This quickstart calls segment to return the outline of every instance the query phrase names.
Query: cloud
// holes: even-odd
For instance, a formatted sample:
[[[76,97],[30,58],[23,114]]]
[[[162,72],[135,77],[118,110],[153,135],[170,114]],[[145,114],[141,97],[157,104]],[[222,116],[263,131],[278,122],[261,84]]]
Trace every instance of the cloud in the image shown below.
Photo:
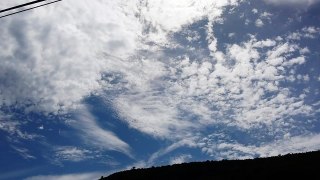
[[[266,20],[270,23],[272,23],[271,17],[274,15],[270,13],[265,11],[266,12],[264,12],[260,14],[260,18]]]
[[[197,147],[197,143],[196,142],[198,139],[198,137],[194,135],[192,136],[194,137],[185,137],[184,139],[180,140],[177,142],[175,142],[167,147],[159,150],[154,153],[149,157],[147,162],[141,163],[150,166],[154,164],[155,164],[156,160],[161,157],[179,148],[184,147],[189,147],[193,148]]]
[[[220,16],[221,16],[223,12],[223,8],[227,6],[234,6],[238,5],[240,1],[238,0],[225,1],[221,0],[212,1],[202,0],[187,0],[165,1],[150,0],[146,1],[142,1],[141,6],[140,14],[139,15],[143,22],[146,32],[145,41],[153,42],[159,45],[169,46],[175,44],[172,42],[168,42],[168,35],[181,30],[181,28],[192,23],[207,17],[211,21],[216,21],[221,20]]]
[[[192,0],[175,2],[163,1],[159,4],[157,0],[145,1],[126,1],[120,0],[104,2],[97,0],[93,2],[69,0],[57,4],[18,15],[3,19],[0,29],[0,42],[7,42],[0,45],[0,58],[3,62],[0,66],[0,106],[5,107],[12,107],[21,108],[27,113],[31,111],[58,114],[74,113],[76,122],[72,125],[76,128],[86,144],[105,150],[112,150],[124,153],[132,157],[130,146],[111,131],[105,130],[98,125],[94,116],[82,104],[83,100],[92,94],[99,96],[113,96],[112,102],[119,115],[132,127],[158,138],[169,138],[175,131],[184,132],[177,135],[181,138],[193,124],[187,120],[183,121],[177,110],[179,104],[170,95],[167,99],[161,95],[161,88],[166,88],[167,84],[162,78],[167,76],[170,71],[166,63],[158,60],[140,57],[136,58],[138,50],[156,50],[164,44],[174,44],[168,35],[179,31],[182,27],[208,16],[211,22],[219,20],[224,6],[237,5],[238,0],[226,1],[221,0],[213,2]],[[59,157],[78,162],[86,152],[81,149],[71,149],[58,151]],[[156,42],[161,45],[151,46],[148,42]],[[5,6],[11,6],[12,4],[0,3]],[[111,91],[116,92],[112,94],[104,94]],[[160,4],[164,10],[158,10]],[[74,152],[73,157],[69,152]],[[150,33],[147,29],[151,29]]]
[[[143,41],[170,44],[167,35],[180,30],[183,26],[194,22],[208,16],[211,22],[218,20],[222,14],[222,8],[229,5],[237,5],[238,1],[217,1],[213,2],[192,0],[175,2],[167,1],[161,1],[162,10],[159,12],[160,1],[151,0],[147,3],[136,1],[124,2],[120,0],[109,2],[94,1],[90,3],[71,0],[27,13],[23,16],[19,15],[5,19],[0,29],[0,40],[8,43],[1,44],[0,51],[0,57],[3,62],[0,66],[0,73],[1,105],[9,107],[14,104],[31,111],[39,111],[49,113],[58,113],[71,111],[78,108],[84,98],[92,93],[99,94],[103,89],[119,87],[106,79],[102,79],[104,74],[118,74],[122,80],[121,89],[131,89],[129,93],[123,94],[116,99],[114,104],[119,112],[128,111],[122,115],[127,118],[131,126],[150,133],[154,130],[149,128],[156,125],[156,120],[148,121],[146,117],[144,122],[151,122],[150,126],[142,126],[135,124],[135,112],[123,109],[131,105],[149,118],[152,114],[144,109],[148,108],[148,103],[135,106],[129,100],[135,101],[135,91],[144,93],[149,90],[153,91],[156,84],[149,83],[167,73],[163,62],[141,59],[133,60],[129,57],[139,48],[150,48],[148,44],[142,44],[138,41],[140,37]],[[154,112],[162,115],[171,111],[163,120],[163,129],[155,133],[166,134],[167,129],[179,127],[172,117],[176,117],[176,111],[171,109],[166,102],[158,101],[155,95],[155,100],[161,108],[154,108]],[[144,32],[143,28],[151,27],[156,31]],[[179,122],[180,125],[188,126],[188,122],[183,123]],[[122,109],[117,107],[123,105]],[[70,11],[69,7],[73,7]]]
[[[99,148],[103,150],[109,150],[121,152],[129,156],[130,157],[132,157],[131,150],[130,146],[125,142],[116,136],[113,132],[106,130],[97,125],[95,118],[93,116],[86,107],[84,107],[80,110],[79,108],[75,113],[75,117],[76,121],[71,124],[71,125],[77,129],[79,134],[82,138],[86,144]],[[67,149],[67,151],[62,151],[65,152],[69,152],[65,155],[69,154],[70,150],[73,151],[78,152],[80,156],[83,155],[88,152],[85,151],[87,150],[82,150],[71,148],[72,149]]]
[[[255,24],[257,27],[261,27],[265,25],[264,24],[262,20],[261,19],[257,19],[255,22]]]
[[[66,161],[79,162],[88,159],[92,158],[91,157],[92,152],[91,151],[86,149],[82,149],[75,147],[65,146],[67,147],[59,147],[56,149],[55,156],[58,160]]]
[[[30,112],[49,114],[69,114],[75,111],[82,111],[82,100],[106,87],[107,80],[102,82],[102,75],[106,72],[112,72],[118,63],[111,57],[103,54],[111,54],[126,60],[137,48],[138,37],[141,32],[141,24],[135,16],[136,10],[136,4],[130,2],[123,5],[124,1],[120,0],[109,2],[104,2],[97,0],[91,2],[85,1],[68,0],[49,6],[32,11],[2,19],[0,30],[0,41],[5,43],[0,43],[0,58],[2,62],[0,66],[0,107],[8,108],[13,114],[17,108],[26,114]],[[114,133],[103,129],[96,124],[95,120],[84,108],[83,117],[79,117],[77,127],[81,128],[81,134],[86,143],[105,150],[115,150],[129,155],[130,146],[118,138]],[[0,113],[6,115],[6,119],[0,118],[0,129],[8,133],[8,138],[13,139],[19,138],[31,139],[37,136],[21,131],[21,126],[29,123],[15,120],[0,109]],[[75,151],[75,157],[68,156],[65,151],[60,151],[61,158],[77,161],[81,159],[81,154],[85,151]],[[1,7],[9,7],[22,2],[11,1],[7,3],[1,2]]]
[[[2,61],[0,68],[0,89],[1,105],[10,106],[16,103],[21,107],[29,107],[36,111],[51,112],[56,113],[60,110],[68,110],[76,108],[82,99],[100,88],[99,80],[101,79],[101,73],[108,69],[108,61],[99,57],[102,52],[112,53],[117,56],[126,57],[136,49],[136,41],[141,30],[138,20],[134,17],[135,7],[128,7],[126,12],[118,8],[122,2],[121,0],[109,2],[95,1],[90,2],[82,1],[69,0],[57,4],[26,13],[9,17],[2,20],[2,24],[0,28],[0,39],[3,43],[0,46],[0,57]]]
[[[98,179],[100,178],[102,174],[106,174],[103,172],[94,172],[90,173],[83,173],[73,174],[55,175],[42,175],[30,177],[29,177],[24,180],[44,180],[42,179],[51,180],[70,180],[74,179],[81,180],[87,180]]]
[[[161,157],[180,147],[186,147],[199,148],[210,155],[223,158],[248,158],[267,155],[263,150],[263,144],[277,148],[271,143],[276,143],[271,139],[278,139],[277,142],[281,143],[285,135],[293,131],[297,135],[306,133],[309,122],[302,125],[297,116],[313,119],[315,107],[304,101],[304,97],[291,91],[295,88],[290,84],[283,85],[291,78],[287,74],[294,73],[290,70],[308,63],[303,47],[294,41],[287,41],[283,38],[265,39],[257,39],[253,35],[248,40],[240,43],[227,45],[224,53],[215,47],[210,50],[213,59],[192,59],[186,55],[178,57],[169,57],[171,61],[166,64],[158,63],[159,68],[151,68],[156,72],[150,72],[143,68],[143,76],[133,76],[138,79],[146,79],[150,77],[149,81],[143,81],[143,88],[134,88],[121,93],[114,100],[114,105],[122,119],[127,122],[130,126],[154,137],[179,142],[158,151],[151,155],[146,162],[139,162],[144,166],[153,164]],[[200,142],[206,137],[211,138],[207,133],[209,128],[219,127],[233,132],[237,130],[248,139],[253,142],[258,142],[257,145],[250,144],[229,142],[238,140],[235,136],[224,142],[220,136],[210,142],[206,141]],[[150,60],[154,63],[162,60],[160,58]],[[221,136],[227,136],[233,133],[223,132]],[[215,155],[215,146],[220,149],[219,153]],[[143,65],[146,60],[140,62],[140,67],[147,67]],[[278,149],[277,153],[287,152]],[[247,150],[246,146],[253,146]],[[308,150],[311,146],[303,150]],[[153,76],[152,73],[159,75]],[[265,137],[260,139],[256,137]]]
[[[218,20],[222,14],[222,8],[229,5],[237,5],[238,1],[217,1],[213,2],[192,0],[175,2],[167,1],[161,1],[162,11],[158,9],[160,2],[155,0],[148,1],[148,3],[133,1],[124,3],[120,0],[109,2],[94,1],[90,3],[71,0],[52,6],[28,13],[24,16],[17,16],[5,19],[0,29],[0,39],[9,43],[1,44],[0,57],[4,62],[0,67],[1,104],[8,107],[16,103],[29,111],[43,111],[49,113],[67,112],[78,108],[83,98],[91,94],[99,93],[107,89],[113,89],[117,87],[130,90],[130,92],[121,95],[115,99],[115,106],[120,114],[127,119],[130,125],[145,132],[153,132],[158,133],[162,136],[167,133],[170,128],[184,129],[182,126],[188,126],[188,122],[183,123],[175,121],[176,114],[175,103],[170,107],[167,102],[157,100],[162,96],[155,96],[155,103],[159,108],[148,107],[151,102],[146,103],[135,105],[138,95],[133,95],[141,92],[145,94],[148,90],[152,93],[160,85],[150,82],[166,75],[165,63],[156,60],[142,59],[132,60],[130,57],[138,47],[142,49],[151,47],[146,44],[140,44],[139,40],[140,36],[143,41],[170,44],[167,35],[180,30],[183,26],[209,16],[211,22]],[[151,117],[153,112],[162,117],[162,128],[154,131],[152,127],[156,127],[157,120],[150,121],[146,120]],[[122,84],[112,84],[111,79],[103,79],[105,74],[119,75]],[[125,107],[136,107],[144,116],[139,117],[139,124],[135,123],[136,113]],[[152,27],[155,31],[141,33],[148,27]],[[149,108],[153,108],[155,112],[144,111]],[[141,126],[143,120],[149,126]],[[67,7],[73,7],[70,11]],[[39,17],[42,19],[33,21]],[[89,12],[84,14],[79,12]]]
[[[291,6],[300,7],[298,6],[303,7],[310,7],[310,6],[320,2],[319,0],[263,0],[266,2],[270,4],[272,4],[278,6]]]
[[[19,170],[9,171],[2,173],[0,173],[0,179],[6,180],[9,179],[18,179],[27,175],[31,173],[38,172],[39,172],[40,169],[41,171],[41,167],[39,166],[37,167],[30,167],[23,169],[19,168]]]
[[[244,134],[253,134],[257,131],[267,129],[261,132],[261,138],[270,134],[283,135],[293,130],[301,133],[304,129],[295,118],[297,116],[314,118],[314,107],[306,102],[303,97],[294,92],[295,88],[291,82],[296,80],[296,73],[289,71],[307,63],[306,52],[296,41],[302,38],[314,38],[319,34],[318,27],[307,27],[297,32],[287,42],[286,38],[258,39],[252,35],[245,41],[232,44],[225,44],[223,50],[219,45],[224,43],[215,34],[215,24],[223,22],[222,15],[226,6],[237,6],[239,2],[235,0],[227,1],[223,0],[215,1],[195,0],[165,1],[152,0],[148,1],[83,1],[67,0],[61,4],[36,11],[20,16],[5,19],[0,29],[0,41],[5,43],[0,44],[0,58],[3,62],[0,66],[0,105],[7,106],[17,105],[30,110],[58,113],[62,110],[73,114],[75,120],[72,124],[86,144],[104,150],[114,150],[131,156],[131,147],[114,133],[99,126],[96,118],[91,114],[90,109],[81,104],[83,99],[91,94],[102,97],[112,105],[120,118],[132,128],[155,138],[178,142],[153,154],[147,164],[181,146],[202,147],[195,142],[206,136],[207,129],[221,126],[229,130],[241,129]],[[184,51],[187,47],[175,38],[175,34],[190,29],[197,22],[203,23],[201,37],[194,38],[184,37],[195,43],[201,40],[203,44],[208,45],[202,55],[194,57]],[[73,147],[68,147],[59,151],[61,157],[73,161],[79,161],[89,154],[86,150]],[[252,156],[253,151],[262,152],[259,148],[246,149],[242,143],[235,144],[228,142],[218,144],[220,149],[235,147]],[[270,17],[270,13],[262,13],[256,26],[262,26],[264,21]],[[204,146],[204,151],[209,153],[215,149]],[[225,153],[227,157],[238,157],[241,155]],[[261,139],[262,143],[269,143],[271,139]],[[174,52],[178,54],[171,55],[167,52]]]
[[[205,139],[206,143],[199,143],[199,146],[202,147],[202,151],[211,155],[218,159],[242,159],[260,157],[265,157],[276,156],[280,154],[296,153],[300,152],[313,151],[318,150],[320,147],[319,134],[315,134],[295,136],[291,136],[287,134],[284,138],[267,143],[263,143],[259,145],[251,145],[243,144],[235,142],[229,142],[226,140],[220,139],[218,143],[214,140],[215,141],[209,141],[210,137]]]
[[[28,149],[22,147],[12,146],[11,146],[20,156],[27,160],[28,159],[35,159],[37,158],[33,155],[31,155]]]
[[[175,141],[194,135],[194,131],[200,132],[207,127],[213,127],[217,125],[223,125],[230,127],[242,128],[248,131],[261,128],[265,126],[271,129],[283,127],[287,120],[296,116],[312,117],[314,110],[312,106],[305,103],[303,98],[292,92],[292,83],[284,86],[283,83],[292,79],[287,75],[291,69],[307,63],[303,48],[293,41],[287,41],[283,38],[265,39],[257,39],[252,35],[249,40],[240,43],[227,45],[223,52],[216,47],[220,40],[215,37],[211,22],[206,25],[207,31],[208,48],[213,58],[193,59],[186,55],[171,57],[167,55],[138,59],[140,70],[136,70],[137,65],[131,67],[130,73],[122,71],[125,80],[131,86],[112,99],[113,104],[119,115],[131,127],[157,138],[163,138]],[[295,127],[295,121],[287,126]]]
[[[7,138],[9,141],[13,141],[13,142],[21,140],[32,140],[36,138],[41,137],[39,135],[27,133],[28,132],[21,131],[21,126],[24,124],[14,119],[9,115],[7,113],[6,115],[1,112],[1,109],[0,111],[0,130],[7,133]]]
[[[299,31],[298,31],[288,34],[287,38],[293,40],[301,40],[303,38],[310,39],[314,39],[318,37],[319,37],[320,32],[320,28],[318,27],[310,26],[308,26],[303,28]]]
[[[255,14],[259,13],[258,12],[258,11],[255,7],[253,10],[252,8],[252,13]]]
[[[189,155],[183,155],[172,158],[171,159],[169,164],[173,165],[174,164],[181,164],[189,161],[192,157],[192,156],[188,154]]]

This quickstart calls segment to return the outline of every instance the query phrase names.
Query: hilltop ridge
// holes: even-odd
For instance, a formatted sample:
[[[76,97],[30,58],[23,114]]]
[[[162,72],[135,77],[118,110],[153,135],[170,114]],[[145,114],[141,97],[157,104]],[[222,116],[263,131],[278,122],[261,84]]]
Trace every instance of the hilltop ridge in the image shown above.
[[[134,180],[146,180],[193,179],[199,179],[203,180],[210,179],[239,179],[237,178],[246,179],[277,179],[281,177],[288,178],[299,178],[316,177],[317,173],[319,173],[320,161],[320,151],[294,154],[289,154],[282,156],[278,156],[265,158],[261,158],[242,160],[229,160],[215,161],[195,162],[171,165],[159,167],[155,167],[143,169],[133,169],[115,173],[107,177],[100,178],[104,180],[119,180],[123,179]]]

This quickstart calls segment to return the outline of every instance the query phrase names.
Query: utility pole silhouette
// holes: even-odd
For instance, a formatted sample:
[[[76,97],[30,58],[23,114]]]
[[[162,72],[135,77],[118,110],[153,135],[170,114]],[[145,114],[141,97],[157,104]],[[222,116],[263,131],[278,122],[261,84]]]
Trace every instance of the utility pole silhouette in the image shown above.
[[[57,0],[49,2],[47,1],[49,0],[35,0],[37,1],[32,1],[28,3],[26,3],[12,7],[1,10],[0,11],[0,18],[8,17],[9,16],[23,12],[27,11],[41,7],[46,6],[63,0]],[[4,15],[1,16],[1,14],[5,12],[9,12],[13,10],[19,9],[25,7],[30,6],[33,5],[37,5],[30,8],[24,9],[14,12]],[[39,4],[41,5],[38,5]]]

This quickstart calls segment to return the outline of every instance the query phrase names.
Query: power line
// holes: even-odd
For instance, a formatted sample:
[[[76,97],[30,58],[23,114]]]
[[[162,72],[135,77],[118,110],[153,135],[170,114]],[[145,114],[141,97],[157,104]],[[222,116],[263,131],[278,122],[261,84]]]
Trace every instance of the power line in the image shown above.
[[[2,10],[0,10],[0,14],[1,13],[15,9],[30,5],[45,1],[48,1],[46,0],[37,0],[35,1],[34,1],[27,3],[16,6]]]
[[[63,0],[55,0],[55,1],[43,4],[26,9],[12,13],[1,16],[0,17],[1,18],[2,18],[16,14],[27,11],[41,7],[49,5],[57,2],[62,1]],[[27,3],[16,6],[2,10],[0,10],[0,14],[1,13],[12,10],[27,6],[38,3],[43,2],[48,0],[36,0],[38,1],[34,1]]]

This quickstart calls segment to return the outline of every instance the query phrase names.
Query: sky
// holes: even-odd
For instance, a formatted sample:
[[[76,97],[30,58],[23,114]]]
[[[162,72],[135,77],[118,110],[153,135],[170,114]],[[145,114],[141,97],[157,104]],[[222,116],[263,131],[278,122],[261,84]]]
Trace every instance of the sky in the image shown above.
[[[52,5],[0,19],[0,179],[22,179],[29,180],[50,179],[61,180],[76,179],[87,180],[134,167],[140,168],[197,161],[229,159],[242,159],[273,156],[290,153],[320,150],[320,24],[320,0],[181,0],[172,1],[168,0],[64,0]],[[0,1],[0,10],[30,1],[26,0]]]

